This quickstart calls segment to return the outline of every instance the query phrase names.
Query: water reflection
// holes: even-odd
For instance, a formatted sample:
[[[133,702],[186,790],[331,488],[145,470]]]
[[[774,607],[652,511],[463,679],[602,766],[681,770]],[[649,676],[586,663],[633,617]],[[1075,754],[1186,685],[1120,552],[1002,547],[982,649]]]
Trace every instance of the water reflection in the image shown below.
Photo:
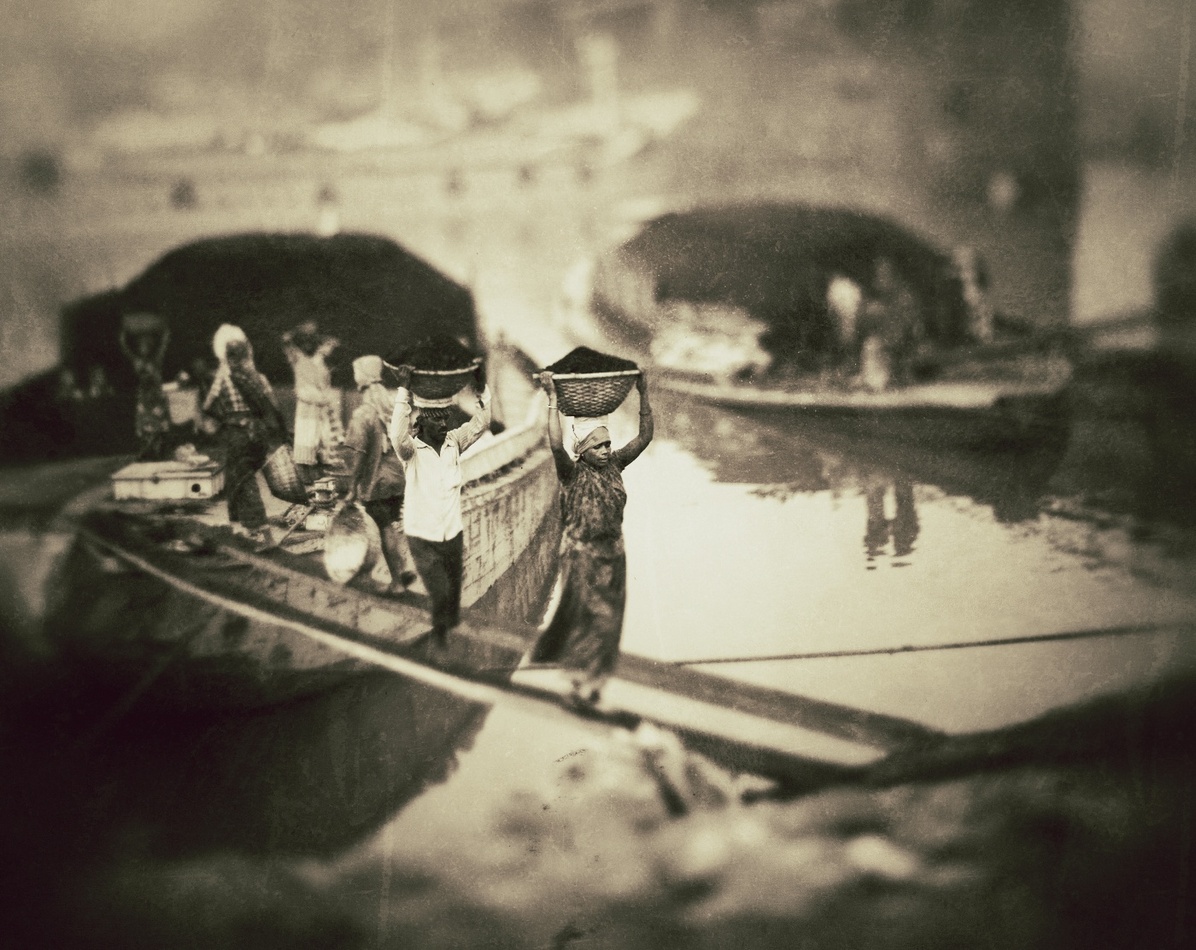
[[[159,848],[173,856],[225,848],[254,853],[329,854],[347,847],[429,788],[446,780],[456,768],[458,752],[471,747],[489,709],[386,673],[369,674],[327,694],[264,714],[210,726],[180,748],[170,749],[153,766],[154,781],[147,787],[130,787],[129,810],[156,829]]]
[[[891,538],[896,556],[909,554],[919,533],[914,489],[917,484],[937,487],[949,495],[965,497],[990,507],[997,522],[1014,523],[1038,517],[1041,500],[1066,453],[1068,436],[1063,431],[1026,450],[997,453],[959,449],[932,449],[886,440],[860,438],[832,420],[772,420],[741,415],[663,392],[658,396],[665,434],[701,462],[719,482],[752,485],[754,495],[782,500],[800,493],[828,491],[838,494],[861,492],[866,501],[865,551],[874,558]],[[890,520],[883,515],[886,488],[891,489],[897,514]]]
[[[880,478],[873,476],[865,480],[865,494],[867,514],[867,525],[864,537],[864,546],[869,564],[884,553],[891,539],[893,545],[893,557],[901,558],[912,553],[918,536],[919,526],[912,482],[906,478],[898,478],[890,485]],[[895,516],[891,519],[886,516],[885,499],[891,486],[895,504]],[[909,562],[893,561],[894,566],[904,566]]]
[[[656,400],[660,434],[643,472],[629,472],[628,541],[629,591],[624,650],[671,662],[721,662],[720,671],[736,675],[754,658],[1043,636],[1136,623],[1169,623],[1196,615],[1188,585],[1157,584],[1167,571],[1143,575],[1143,559],[1160,560],[1134,538],[1120,548],[1087,544],[1086,524],[1057,517],[1056,483],[1062,460],[1075,450],[1065,434],[1023,452],[935,451],[892,440],[864,440],[825,422],[754,418],[661,392]],[[811,689],[786,680],[802,671],[776,665],[781,688]],[[859,702],[858,682],[843,680],[848,702]]]
[[[81,881],[101,880],[109,867],[157,873],[214,855],[334,857],[362,840],[429,788],[444,782],[455,772],[459,753],[471,747],[490,710],[386,673],[368,674],[331,693],[256,715],[212,722],[134,713],[102,737],[44,742],[46,728],[5,735],[3,773],[22,776],[20,787],[8,783],[3,794],[7,814],[24,816],[4,841],[6,866],[21,868],[19,880],[8,882],[7,899],[27,897],[39,910],[79,899]],[[52,722],[58,713],[22,713],[23,722]]]

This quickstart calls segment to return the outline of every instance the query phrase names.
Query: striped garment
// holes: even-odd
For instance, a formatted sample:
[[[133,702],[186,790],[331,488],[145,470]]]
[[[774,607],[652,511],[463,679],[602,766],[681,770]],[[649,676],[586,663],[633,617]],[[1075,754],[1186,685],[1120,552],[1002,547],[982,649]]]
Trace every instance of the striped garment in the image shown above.
[[[322,355],[307,356],[296,348],[290,348],[288,353],[294,371],[296,403],[294,434],[294,456],[297,464],[316,465],[322,461],[335,462],[337,447],[345,440],[341,417],[340,392],[331,386],[331,375]]]

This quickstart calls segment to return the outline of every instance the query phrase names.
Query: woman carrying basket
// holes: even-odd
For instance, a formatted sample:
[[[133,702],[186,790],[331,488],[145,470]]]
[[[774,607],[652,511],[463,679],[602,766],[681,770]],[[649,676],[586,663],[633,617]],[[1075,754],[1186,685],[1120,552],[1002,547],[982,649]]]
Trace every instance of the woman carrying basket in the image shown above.
[[[618,659],[626,595],[626,565],[622,529],[626,495],[621,472],[643,452],[653,438],[654,426],[645,377],[642,373],[635,379],[640,401],[638,434],[621,449],[612,452],[609,430],[602,424],[579,434],[575,461],[564,447],[553,373],[545,371],[539,377],[549,401],[548,434],[562,490],[561,599],[552,620],[531,652],[532,663],[558,662],[570,672],[575,702],[594,703]]]
[[[331,385],[331,373],[326,361],[339,344],[335,338],[321,336],[314,321],[308,321],[282,336],[284,352],[294,371],[296,406],[294,425],[294,458],[306,482],[315,481],[321,464],[334,464],[344,435],[341,417],[340,392]]]
[[[146,314],[135,314],[125,320],[130,326],[123,326],[118,340],[121,350],[130,361],[137,379],[137,394],[134,424],[140,459],[146,461],[157,461],[165,457],[167,439],[171,430],[167,398],[162,389],[162,371],[163,359],[170,339],[169,328],[157,316]]]
[[[248,339],[239,327],[224,324],[216,332],[213,339],[213,349],[219,362],[219,367],[203,405],[203,411],[217,420],[223,430],[229,519],[235,533],[250,534],[260,531],[267,519],[264,505],[256,480],[256,473],[266,462],[271,452],[287,441],[285,422],[269,383],[256,368]]]

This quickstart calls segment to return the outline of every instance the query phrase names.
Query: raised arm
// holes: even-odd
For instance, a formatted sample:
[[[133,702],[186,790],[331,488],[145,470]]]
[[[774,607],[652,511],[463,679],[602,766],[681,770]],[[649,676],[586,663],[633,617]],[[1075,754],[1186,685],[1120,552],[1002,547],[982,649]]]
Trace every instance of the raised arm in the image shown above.
[[[394,408],[388,429],[388,435],[393,446],[400,459],[404,462],[411,460],[415,450],[413,438],[411,434],[411,405],[409,389],[411,374],[410,367],[403,366],[395,371],[398,387]]]
[[[260,372],[256,372],[257,379],[270,405],[278,416],[279,421],[285,426],[279,402],[270,382],[266,376]]]
[[[547,426],[550,446],[559,478],[563,481],[568,479],[572,474],[575,464],[564,447],[560,414],[557,407],[557,396],[552,372],[547,371],[540,373],[539,380],[548,397],[548,415]]]
[[[365,475],[366,452],[371,438],[377,438],[375,425],[366,421],[365,414],[368,408],[364,405],[358,407],[352,415],[343,446],[345,460],[350,470],[348,489],[344,497],[345,502],[352,503],[357,501],[361,484]]]
[[[615,452],[612,457],[622,468],[630,464],[645,450],[652,440],[654,433],[654,421],[649,401],[647,381],[645,375],[642,370],[636,381],[636,386],[639,393],[640,406],[639,411],[639,431],[633,439],[620,449]]]
[[[281,341],[284,354],[289,362],[294,365],[302,354],[299,349],[293,341],[293,336],[295,331],[292,329],[284,332],[281,336]]]
[[[486,383],[485,364],[479,364],[475,370],[475,379],[474,384],[479,393],[480,410],[466,423],[448,434],[456,439],[459,453],[463,453],[471,446],[489,429],[491,420],[491,393]]]
[[[227,368],[221,365],[217,370],[203,402],[201,410],[203,414],[215,419],[220,419],[223,414],[220,410],[219,397],[223,388],[227,382]]]
[[[169,327],[163,326],[160,342],[154,360],[156,365],[161,366],[163,360],[170,340],[170,332]]]

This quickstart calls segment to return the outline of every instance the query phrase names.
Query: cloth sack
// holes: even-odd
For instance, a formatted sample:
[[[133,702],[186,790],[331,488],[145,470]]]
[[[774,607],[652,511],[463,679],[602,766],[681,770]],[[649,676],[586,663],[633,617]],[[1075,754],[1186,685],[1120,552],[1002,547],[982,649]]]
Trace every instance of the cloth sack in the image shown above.
[[[346,584],[361,573],[371,571],[382,553],[381,534],[374,520],[367,515],[363,506],[359,504],[344,504],[335,512],[325,533],[324,554],[325,569],[330,579],[339,584]]]

